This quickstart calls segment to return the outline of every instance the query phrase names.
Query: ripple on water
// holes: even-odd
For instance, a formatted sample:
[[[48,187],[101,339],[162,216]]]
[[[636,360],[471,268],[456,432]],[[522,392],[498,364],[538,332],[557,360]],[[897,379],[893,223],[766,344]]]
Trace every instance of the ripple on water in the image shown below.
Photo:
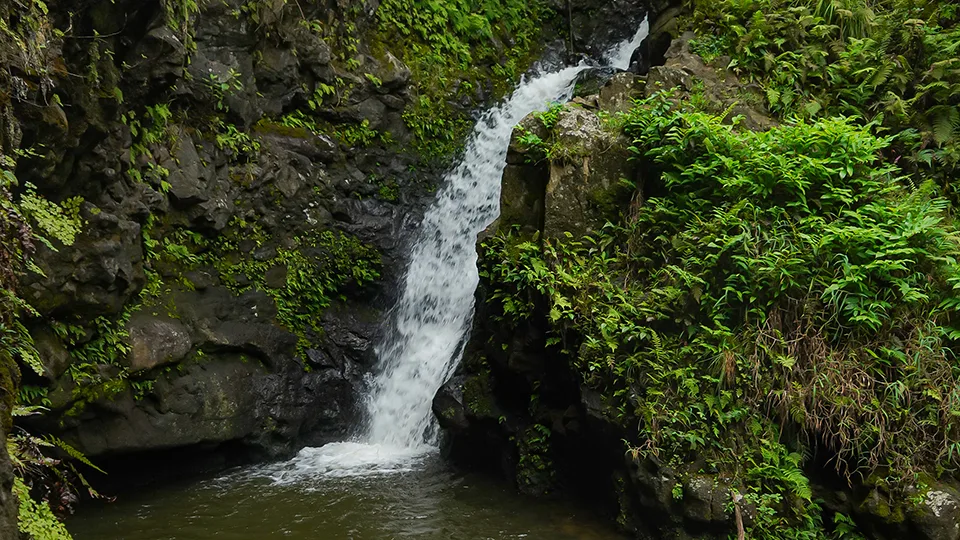
[[[77,540],[386,540],[390,539],[445,540],[608,540],[623,539],[613,531],[608,521],[597,520],[585,508],[561,502],[529,499],[516,494],[511,487],[482,476],[458,473],[444,464],[435,453],[412,455],[384,473],[376,473],[359,458],[372,449],[354,448],[357,466],[352,475],[337,471],[309,477],[302,469],[322,470],[330,452],[349,452],[352,447],[342,442],[340,447],[300,455],[300,474],[291,472],[290,463],[239,470],[201,482],[168,486],[151,492],[124,494],[115,504],[86,506],[67,523]],[[317,461],[306,458],[321,456]]]

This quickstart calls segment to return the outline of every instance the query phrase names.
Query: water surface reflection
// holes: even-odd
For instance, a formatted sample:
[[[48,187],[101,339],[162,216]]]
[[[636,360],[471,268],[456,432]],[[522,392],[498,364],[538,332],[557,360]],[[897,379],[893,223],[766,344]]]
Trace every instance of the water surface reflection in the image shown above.
[[[428,457],[415,471],[363,476],[339,477],[324,476],[292,483],[278,483],[270,476],[274,471],[262,468],[238,470],[217,478],[186,485],[169,486],[137,494],[124,494],[115,504],[87,505],[67,523],[76,540],[258,540],[281,539],[316,540],[444,539],[449,540],[622,540],[609,523],[594,517],[591,511],[570,503],[532,499],[515,494],[511,487],[479,475],[457,473],[436,457]]]

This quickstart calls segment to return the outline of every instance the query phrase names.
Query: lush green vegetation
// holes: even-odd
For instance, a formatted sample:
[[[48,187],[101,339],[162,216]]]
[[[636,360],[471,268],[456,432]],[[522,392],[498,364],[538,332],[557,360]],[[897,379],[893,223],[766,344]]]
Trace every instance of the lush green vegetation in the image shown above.
[[[692,50],[762,87],[767,107],[783,124],[766,132],[747,131],[725,113],[706,110],[704,100],[664,91],[638,103],[632,112],[610,123],[630,138],[637,165],[649,171],[643,204],[632,206],[596,236],[549,241],[508,232],[486,242],[480,266],[501,320],[512,326],[545,315],[551,327],[547,349],[570,359],[586,383],[604,395],[629,435],[628,450],[636,459],[655,455],[686,477],[713,472],[744,498],[736,506],[756,506],[757,518],[746,532],[752,538],[854,537],[855,527],[847,516],[823,513],[808,479],[809,467],[826,462],[845,480],[880,488],[890,498],[882,518],[901,522],[936,477],[952,475],[960,464],[960,374],[957,368],[960,239],[956,219],[956,171],[960,131],[957,5],[944,2],[825,0],[806,3],[771,0],[693,1],[684,23],[698,33]],[[547,159],[564,160],[564,151],[527,133],[521,141],[544,150]]]
[[[760,83],[771,111],[784,118],[814,118],[841,115],[874,122],[902,136],[887,154],[894,159],[902,153],[926,174],[934,174],[944,181],[955,172],[960,156],[960,10],[955,3],[902,0],[867,2],[860,0],[810,0],[802,3],[777,0],[727,0],[718,2],[694,1],[686,24],[699,34],[693,49],[709,60],[726,54],[731,68],[749,81]]]
[[[19,183],[13,172],[15,159],[3,155],[0,165],[0,205],[3,209],[3,217],[0,221],[0,240],[5,248],[0,256],[0,369],[0,392],[5,402],[0,409],[19,416],[34,413],[40,407],[26,408],[14,406],[15,380],[19,378],[19,363],[39,375],[44,373],[43,363],[21,318],[35,313],[30,305],[16,294],[16,286],[25,271],[40,271],[30,259],[38,242],[52,246],[51,240],[69,246],[79,231],[79,220],[69,205],[63,206],[52,203],[39,196],[29,187],[18,197],[11,195]],[[75,499],[75,484],[86,486],[86,481],[69,460],[73,458],[86,462],[82,454],[55,438],[42,439],[23,432],[9,434],[6,444],[15,471],[14,492],[19,502],[18,521],[20,530],[35,540],[69,540],[70,536],[51,508],[51,502]],[[5,432],[15,429],[3,418]]]
[[[797,123],[762,133],[741,131],[710,114],[677,109],[661,94],[635,108],[625,128],[635,141],[635,151],[662,169],[665,192],[596,238],[539,243],[503,237],[487,242],[484,275],[498,287],[492,298],[501,305],[504,320],[515,324],[532,316],[542,300],[548,302],[553,346],[574,359],[586,382],[607,395],[626,426],[641,426],[631,442],[636,455],[656,454],[681,470],[706,455],[711,468],[732,472],[745,499],[762,509],[754,537],[777,537],[784,528],[810,532],[818,527],[809,485],[800,467],[813,446],[829,447],[838,470],[846,476],[881,474],[891,486],[913,486],[922,472],[950,470],[960,464],[960,386],[950,345],[958,335],[955,328],[960,240],[945,213],[947,202],[932,195],[932,185],[910,187],[876,156],[892,142],[841,118]]]
[[[478,88],[503,94],[526,68],[540,32],[543,9],[540,1],[520,2],[513,0],[383,0],[379,7],[380,32],[387,43],[400,45],[404,60],[411,68],[418,92],[415,102],[404,114],[405,121],[414,133],[423,153],[433,156],[450,156],[462,141],[471,124],[470,119],[457,114],[450,108],[449,100],[466,96],[472,100]],[[491,78],[495,82],[492,88],[487,88]]]
[[[13,491],[19,502],[18,518],[20,531],[33,540],[70,540],[71,536],[59,517],[72,512],[72,507],[78,500],[78,493],[84,493],[93,498],[101,498],[100,494],[90,485],[80,470],[80,465],[99,472],[104,472],[86,458],[83,454],[65,442],[53,436],[39,437],[20,430],[8,437],[8,447],[11,451],[11,459],[18,473],[15,479]],[[33,414],[37,408],[18,407],[15,411],[15,415]]]

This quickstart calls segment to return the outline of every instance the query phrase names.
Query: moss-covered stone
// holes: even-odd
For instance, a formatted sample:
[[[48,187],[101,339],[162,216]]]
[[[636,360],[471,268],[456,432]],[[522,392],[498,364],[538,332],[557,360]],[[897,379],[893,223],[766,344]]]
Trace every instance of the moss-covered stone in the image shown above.
[[[492,393],[492,383],[489,369],[484,369],[478,373],[468,376],[463,385],[463,395],[464,403],[471,416],[478,418],[497,418],[498,414],[495,404],[495,399]]]
[[[7,351],[0,350],[0,441],[5,441],[12,428],[12,411],[19,381],[20,374],[17,365]],[[0,538],[17,538],[16,526],[17,504],[12,492],[14,473],[7,453],[8,445],[4,444],[0,449]]]
[[[281,123],[267,119],[261,119],[254,127],[254,132],[262,134],[267,134],[293,138],[298,139],[310,139],[316,136],[311,130],[304,127],[292,126],[285,125]]]

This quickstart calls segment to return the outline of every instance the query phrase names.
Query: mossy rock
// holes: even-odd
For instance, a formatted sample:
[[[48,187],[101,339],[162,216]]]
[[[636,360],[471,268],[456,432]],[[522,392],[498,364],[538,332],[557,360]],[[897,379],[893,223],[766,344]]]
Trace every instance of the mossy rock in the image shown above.
[[[539,424],[529,426],[518,436],[517,443],[518,461],[516,475],[517,484],[521,492],[531,495],[546,495],[555,490],[556,476],[553,460],[550,454],[550,441],[551,433],[549,429]]]
[[[130,389],[130,385],[126,380],[120,379],[112,379],[105,382],[94,385],[88,386],[81,385],[74,388],[72,395],[74,401],[70,408],[64,414],[65,417],[74,417],[78,416],[85,411],[88,405],[97,402],[108,402],[116,399],[122,394]]]
[[[483,418],[493,419],[498,417],[496,404],[492,391],[492,387],[491,376],[489,370],[484,370],[479,373],[468,377],[463,386],[463,394],[464,404],[472,417]]]
[[[860,510],[878,518],[883,522],[889,524],[898,524],[903,523],[906,519],[904,508],[898,504],[891,504],[887,497],[878,490],[874,488],[860,506]]]
[[[266,119],[261,119],[254,127],[254,132],[261,134],[273,135],[292,138],[303,139],[309,139],[315,137],[314,133],[308,129],[303,127],[296,127],[288,126]]]

